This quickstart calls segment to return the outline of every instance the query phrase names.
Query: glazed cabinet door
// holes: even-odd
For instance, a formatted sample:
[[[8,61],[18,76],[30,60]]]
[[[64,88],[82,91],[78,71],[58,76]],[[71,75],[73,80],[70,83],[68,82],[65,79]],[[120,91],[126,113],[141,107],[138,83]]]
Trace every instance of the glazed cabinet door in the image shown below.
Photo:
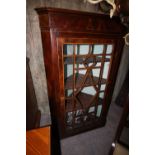
[[[65,112],[62,119],[66,122],[64,124],[65,134],[70,135],[101,126],[103,126],[106,120],[105,119],[109,103],[111,97],[109,95],[109,91],[112,95],[111,82],[110,77],[112,70],[113,58],[117,55],[116,48],[117,41],[109,39],[89,39],[59,38],[58,44],[59,62],[62,75],[60,80],[63,81],[63,86],[61,86],[61,96],[62,100],[61,107]]]

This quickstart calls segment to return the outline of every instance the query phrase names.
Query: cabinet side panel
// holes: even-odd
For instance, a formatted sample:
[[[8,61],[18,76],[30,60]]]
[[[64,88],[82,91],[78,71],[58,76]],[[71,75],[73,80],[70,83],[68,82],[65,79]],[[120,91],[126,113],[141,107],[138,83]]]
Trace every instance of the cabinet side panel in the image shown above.
[[[62,135],[63,137],[64,131],[65,122],[64,119],[64,104],[62,96],[62,92],[61,90],[63,83],[62,81],[63,73],[61,68],[62,66],[59,60],[62,59],[61,53],[60,55],[59,53],[63,52],[59,50],[58,45],[58,40],[57,42],[58,38],[56,37],[58,37],[56,33],[55,34],[51,28],[50,34],[51,36],[52,52],[52,61],[53,61],[52,65],[53,69],[53,73],[52,77],[54,80],[53,79],[54,91],[53,89],[55,103],[56,107],[56,116],[55,114],[56,118],[56,121],[58,121],[58,125],[60,132]]]
[[[50,39],[51,39],[50,35],[50,31],[49,29],[45,30],[42,30],[41,28],[41,34],[42,40],[43,50],[44,60],[46,75],[47,85],[48,89],[48,93],[50,108],[51,113],[55,112],[54,111],[53,109],[55,109],[54,106],[54,94],[53,92],[54,88],[52,74],[53,74],[52,63],[52,58],[51,47],[51,43]]]

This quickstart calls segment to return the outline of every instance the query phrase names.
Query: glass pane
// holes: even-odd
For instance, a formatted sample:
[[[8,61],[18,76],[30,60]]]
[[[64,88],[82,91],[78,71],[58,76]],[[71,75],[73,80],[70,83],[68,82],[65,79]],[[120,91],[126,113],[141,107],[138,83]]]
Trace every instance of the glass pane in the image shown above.
[[[93,55],[94,54],[102,54],[103,52],[104,45],[94,45]]]
[[[82,64],[83,64],[84,58],[80,57],[77,57],[76,55],[75,62],[75,63],[79,65]]]
[[[100,92],[102,93],[99,93],[99,98],[102,99],[104,98],[104,92]]]
[[[97,112],[96,116],[99,117],[100,117],[102,109],[102,105],[98,105]]]
[[[111,54],[112,52],[112,48],[113,46],[109,44],[108,46],[107,44],[107,49],[106,54]]]
[[[94,95],[96,94],[96,91],[94,87],[92,86],[88,87],[86,87],[82,89],[82,92],[87,94]]]
[[[80,117],[76,117],[75,120],[75,124],[80,124],[82,122],[82,118]]]
[[[73,87],[73,65],[67,64],[68,65],[64,65],[64,76],[65,88],[68,89],[72,89]]]
[[[68,112],[66,117],[67,121],[67,125],[72,125],[73,117],[73,112]]]
[[[90,107],[88,112],[90,113],[95,111],[95,107]]]
[[[89,116],[84,116],[83,121],[87,121],[88,117]]]
[[[93,64],[95,63],[88,63],[88,67],[93,67]]]
[[[73,93],[73,90],[72,89],[69,89],[65,90],[65,96],[67,97],[71,97]]]
[[[105,57],[105,61],[108,62],[110,62],[111,56],[110,55],[106,55]]]
[[[100,73],[100,68],[96,68],[98,69],[92,69],[93,76],[98,77],[99,77]]]
[[[109,70],[110,62],[106,62],[104,63],[103,74],[103,78],[106,79],[108,78],[108,74]]]
[[[102,84],[100,88],[100,91],[104,91],[106,86],[105,84]]]
[[[65,64],[64,71],[65,77],[68,77],[72,75],[73,73],[73,65],[71,64],[67,64],[66,66]]]
[[[76,63],[75,68],[84,68],[86,67],[82,64],[77,64]]]
[[[73,55],[73,45],[71,44],[65,44],[64,47],[64,54],[67,55]]]
[[[76,55],[84,55],[88,54],[89,50],[89,45],[77,45],[77,48]]]
[[[76,70],[76,74],[77,73],[85,75],[86,74],[86,70],[84,69],[80,69],[82,70]]]
[[[76,111],[76,116],[82,115],[83,114],[83,110],[81,109]]]
[[[110,55],[106,55],[106,58],[109,59],[112,57]]]
[[[96,67],[101,67],[101,62],[98,62],[96,65]]]

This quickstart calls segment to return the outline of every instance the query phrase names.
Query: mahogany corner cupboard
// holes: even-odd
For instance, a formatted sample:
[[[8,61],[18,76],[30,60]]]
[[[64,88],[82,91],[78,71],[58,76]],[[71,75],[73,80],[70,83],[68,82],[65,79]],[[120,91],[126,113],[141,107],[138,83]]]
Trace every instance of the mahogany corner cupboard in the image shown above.
[[[126,31],[125,27],[121,24],[120,19],[117,17],[110,18],[109,16],[100,14],[75,11],[53,8],[49,8],[39,8],[35,9],[39,15],[39,19],[41,32],[44,60],[47,82],[48,92],[52,121],[52,126],[58,125],[58,129],[62,138],[103,126],[105,125],[107,113],[108,111],[112,96],[117,73],[124,43],[123,36],[125,35]]]

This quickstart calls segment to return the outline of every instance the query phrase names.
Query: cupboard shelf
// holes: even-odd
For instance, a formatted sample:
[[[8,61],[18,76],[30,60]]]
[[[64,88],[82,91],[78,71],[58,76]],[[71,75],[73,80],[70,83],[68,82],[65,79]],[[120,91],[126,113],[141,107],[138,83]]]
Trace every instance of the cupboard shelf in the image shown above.
[[[90,104],[93,97],[93,95],[88,94],[81,92],[80,94],[79,92],[78,99],[80,100],[82,104],[82,105],[78,102],[77,104],[76,102],[76,106],[75,110],[86,109],[90,107]],[[73,110],[74,104],[72,99],[66,99],[66,112],[73,112]],[[97,101],[97,105],[102,105],[103,103],[103,99],[99,98],[98,97]],[[91,106],[95,106],[95,102],[97,100],[94,100],[94,101],[91,105]],[[83,108],[82,106],[83,104]]]
[[[83,82],[84,74],[82,74],[76,73],[75,78],[76,76],[75,88],[80,88],[81,86],[82,80]],[[68,77],[65,81],[65,89],[73,89],[73,75],[72,75]],[[88,79],[85,81],[84,87],[87,87],[92,86],[92,82],[91,82],[90,78],[86,78]],[[99,77],[97,77],[93,76],[94,81],[95,85],[97,85],[99,80]],[[101,80],[101,84],[106,84],[106,79],[102,78]]]
[[[64,62],[65,66],[67,64],[73,64],[73,57],[66,57],[64,58]],[[86,58],[79,57],[77,58],[76,58],[75,62],[76,60],[76,64],[83,64],[83,63]],[[96,61],[97,63],[102,61],[102,57],[96,57]],[[93,58],[89,58],[90,59],[86,62],[90,63],[93,63]],[[105,58],[105,62],[109,62],[110,60],[110,58]]]

